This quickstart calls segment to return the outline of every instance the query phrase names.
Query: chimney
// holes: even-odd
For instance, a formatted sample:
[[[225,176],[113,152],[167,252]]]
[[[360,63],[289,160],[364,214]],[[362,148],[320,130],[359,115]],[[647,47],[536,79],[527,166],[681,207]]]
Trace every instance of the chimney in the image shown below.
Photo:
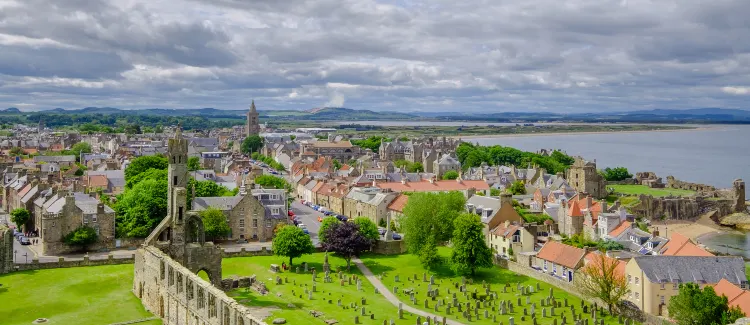
[[[434,175],[429,179],[431,180],[429,180],[431,184],[434,184],[436,182],[436,178],[438,178]]]
[[[507,229],[510,225],[510,220],[506,220],[504,223],[505,228]]]
[[[659,232],[658,228],[658,227],[654,229],[656,230],[653,230],[652,234],[654,237],[658,237],[659,236]]]
[[[73,192],[67,192],[66,196],[65,197],[65,206],[70,206],[75,205],[75,198]]]
[[[509,193],[505,193],[505,192],[500,194],[500,199],[501,207],[507,204],[511,205],[512,207],[512,195]]]
[[[100,202],[100,203],[97,204],[97,214],[99,214],[100,215],[105,213],[104,204]]]
[[[407,182],[407,180],[405,177],[401,179],[401,183],[404,184],[408,183]]]
[[[590,195],[586,197],[586,209],[591,209],[591,208],[593,204],[593,199]]]
[[[600,202],[602,213],[604,213],[608,212],[608,208],[606,200],[601,200]]]

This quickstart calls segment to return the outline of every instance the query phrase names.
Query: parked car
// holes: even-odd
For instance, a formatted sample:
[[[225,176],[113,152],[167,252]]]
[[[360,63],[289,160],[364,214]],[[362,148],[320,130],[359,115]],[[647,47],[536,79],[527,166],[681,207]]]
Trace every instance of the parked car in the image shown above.
[[[295,216],[294,212],[290,210],[288,212],[288,216],[293,217]]]
[[[26,237],[21,237],[20,242],[23,245],[29,245],[31,244],[30,240]]]
[[[393,239],[396,240],[401,240],[402,238],[402,236],[396,233],[393,233],[392,236]]]
[[[381,236],[382,236],[386,233],[386,229],[381,227],[378,227],[378,231]]]
[[[345,216],[341,215],[337,215],[336,218],[340,221],[344,222],[348,220],[349,219]]]
[[[308,235],[309,235],[309,230],[306,228],[302,228],[303,232],[304,233]]]
[[[302,223],[300,223],[296,225],[300,228],[306,229],[306,225]]]

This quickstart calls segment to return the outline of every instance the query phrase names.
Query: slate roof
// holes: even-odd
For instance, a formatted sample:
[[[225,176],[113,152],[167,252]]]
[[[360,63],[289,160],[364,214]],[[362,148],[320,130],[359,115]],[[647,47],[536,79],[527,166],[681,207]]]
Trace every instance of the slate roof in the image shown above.
[[[243,196],[237,195],[238,196],[224,197],[197,197],[193,200],[192,205],[192,210],[199,211],[204,210],[210,207],[213,207],[223,211],[231,210],[242,200]]]
[[[71,163],[76,161],[76,156],[74,155],[65,155],[63,156],[35,156],[33,159],[34,162],[69,162]]]
[[[743,282],[747,282],[745,271],[744,260],[740,257],[727,257],[681,256],[671,256],[658,255],[654,256],[642,256],[633,258],[648,279],[654,283],[670,282],[685,283],[689,282],[694,283],[718,283],[721,279],[725,279],[734,284],[739,284]]]
[[[38,186],[35,186],[31,189],[22,197],[21,202],[25,204],[26,203],[35,196],[38,192],[39,188]]]

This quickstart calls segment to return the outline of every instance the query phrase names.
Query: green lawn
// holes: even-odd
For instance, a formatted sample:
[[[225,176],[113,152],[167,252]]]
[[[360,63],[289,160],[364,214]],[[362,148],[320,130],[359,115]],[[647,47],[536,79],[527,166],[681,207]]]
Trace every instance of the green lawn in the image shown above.
[[[422,274],[426,271],[421,266],[417,256],[405,254],[396,256],[374,255],[367,256],[361,259],[375,275],[383,275],[383,283],[390,288],[396,285],[399,289],[398,297],[401,301],[415,307],[441,316],[446,315],[444,307],[439,308],[438,312],[433,311],[435,301],[429,300],[429,308],[424,308],[423,302],[427,297],[428,282],[421,282]],[[507,293],[502,293],[502,288],[507,282],[514,289],[517,283],[527,286],[532,285],[536,291],[538,281],[542,288],[531,295],[531,302],[537,303],[536,310],[537,320],[542,324],[552,324],[552,319],[549,314],[547,318],[542,317],[541,299],[546,298],[549,294],[550,285],[510,271],[495,267],[478,271],[474,278],[474,285],[467,284],[467,290],[472,293],[476,287],[480,295],[485,294],[482,285],[482,280],[491,285],[491,290],[498,293],[498,299],[512,302],[515,306],[514,314],[497,316],[497,320],[507,324],[510,316],[514,316],[516,324],[528,325],[533,323],[528,316],[525,321],[520,321],[523,314],[523,308],[528,308],[530,313],[530,306],[525,304],[525,297],[522,298],[523,306],[519,308],[517,304],[518,295],[509,288]],[[445,262],[441,267],[433,272],[427,272],[428,280],[431,273],[435,275],[435,284],[432,288],[438,288],[441,298],[445,298],[446,303],[452,302],[452,294],[448,294],[448,289],[453,293],[458,292],[455,283],[461,284],[461,277],[454,274]],[[563,301],[568,298],[569,303],[575,305],[577,313],[581,313],[580,298],[555,287],[554,295],[558,301]],[[414,289],[418,304],[414,305],[410,302],[409,295],[403,294],[402,289]],[[557,308],[558,322],[561,312],[567,316],[569,325],[572,316],[569,308]],[[491,319],[486,319],[482,316],[480,320],[472,319],[471,324],[498,324]],[[450,249],[442,247],[438,250],[446,262],[449,259]],[[467,322],[454,308],[450,317],[460,322]],[[617,324],[617,320],[611,317],[607,317],[604,324]],[[456,297],[463,303],[469,301],[459,292]],[[408,277],[418,276],[418,281],[409,281]],[[399,275],[399,282],[395,283],[395,275]],[[584,318],[588,318],[591,314],[587,314]]]
[[[0,312],[2,324],[29,324],[37,318],[49,318],[48,324],[99,325],[145,318],[153,316],[144,309],[140,301],[131,291],[133,276],[133,265],[114,265],[110,266],[82,267],[18,272],[0,276]],[[162,323],[159,319],[145,323],[138,323],[153,325]]]
[[[280,273],[281,278],[287,277],[289,282],[279,285],[273,284],[276,274],[269,271],[270,264],[288,263],[288,259],[282,257],[270,256],[227,258],[223,259],[223,279],[233,275],[246,276],[256,274],[258,279],[264,281],[270,292],[263,297],[253,290],[238,289],[228,294],[247,307],[265,307],[278,308],[265,320],[269,323],[276,318],[285,318],[288,324],[323,324],[323,320],[336,319],[341,324],[354,324],[354,316],[360,315],[360,324],[373,325],[383,325],[383,320],[394,319],[397,324],[414,324],[416,317],[404,312],[404,319],[397,320],[397,309],[380,294],[374,294],[374,288],[366,278],[362,277],[362,291],[357,291],[355,282],[350,286],[347,281],[343,287],[333,271],[331,273],[333,283],[323,283],[322,266],[325,254],[318,253],[311,255],[307,255],[294,260],[295,265],[307,262],[318,271],[317,290],[313,295],[313,300],[308,300],[308,296],[304,293],[306,284],[308,289],[312,289],[312,277],[310,273],[295,274],[294,270]],[[337,300],[341,299],[344,306],[354,302],[361,306],[362,297],[366,298],[366,316],[361,316],[360,311],[350,308],[337,307]],[[332,270],[339,267],[345,268],[345,260],[328,255]],[[317,319],[310,315],[310,310],[323,312],[325,314]],[[361,276],[356,266],[352,265],[352,271],[343,273]],[[369,314],[375,312],[375,319],[371,320]],[[290,302],[295,307],[289,307]]]
[[[671,195],[677,196],[680,195],[685,196],[694,195],[695,191],[676,189],[671,189],[667,188],[659,189],[650,188],[644,185],[607,185],[607,188],[613,188],[615,192],[627,195],[638,195],[642,194],[651,195],[655,197],[661,197]]]
[[[749,282],[750,280],[750,262],[746,263],[745,267],[746,271],[746,278],[747,278]]]

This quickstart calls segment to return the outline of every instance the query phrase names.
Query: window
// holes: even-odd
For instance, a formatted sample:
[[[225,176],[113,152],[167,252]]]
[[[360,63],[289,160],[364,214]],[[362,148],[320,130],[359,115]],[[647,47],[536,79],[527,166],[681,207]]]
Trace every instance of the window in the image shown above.
[[[278,200],[278,195],[274,194],[271,194],[270,197],[271,200]]]
[[[272,208],[271,210],[273,215],[279,215],[280,213],[280,209],[278,208]]]
[[[660,289],[663,290],[665,289],[665,283],[661,283],[660,285]]]
[[[84,224],[88,224],[88,220],[89,218],[88,216],[84,216],[83,218],[83,222]]]
[[[674,290],[678,290],[679,287],[679,283],[676,282],[673,284],[673,288]]]
[[[179,207],[178,210],[178,221],[182,221],[183,219],[183,207]]]
[[[198,300],[197,304],[199,309],[203,309],[205,306],[205,300],[204,289],[200,287],[198,289]]]
[[[267,228],[271,228],[271,220],[266,220],[266,221],[265,223]]]
[[[740,288],[744,290],[747,288],[747,284],[749,284],[745,281],[742,281],[740,284]]]
[[[168,272],[168,282],[169,286],[175,285],[174,284],[175,280],[174,279],[174,272],[172,267],[169,267]]]
[[[92,215],[92,222],[97,222],[97,215]]]
[[[253,219],[253,227],[257,228],[258,226],[258,219]]]
[[[639,277],[635,277],[635,284],[638,285],[639,283]]]
[[[628,283],[632,283],[632,276],[630,275],[628,275],[627,278],[628,279]]]
[[[183,290],[183,275],[180,273],[178,273],[177,276],[177,293],[181,293]]]
[[[173,176],[173,186],[176,186],[177,184],[178,178],[177,176]]]
[[[660,304],[665,304],[665,296],[660,296]]]
[[[240,228],[244,228],[244,219],[239,219],[239,226]]]
[[[543,268],[546,272],[547,268],[547,261],[545,260],[543,264]]]
[[[638,292],[637,291],[635,294],[635,298],[638,302],[640,298],[640,296]]]
[[[192,281],[189,279],[187,279],[186,282],[186,288],[187,298],[188,300],[192,300],[194,297],[194,289]]]

